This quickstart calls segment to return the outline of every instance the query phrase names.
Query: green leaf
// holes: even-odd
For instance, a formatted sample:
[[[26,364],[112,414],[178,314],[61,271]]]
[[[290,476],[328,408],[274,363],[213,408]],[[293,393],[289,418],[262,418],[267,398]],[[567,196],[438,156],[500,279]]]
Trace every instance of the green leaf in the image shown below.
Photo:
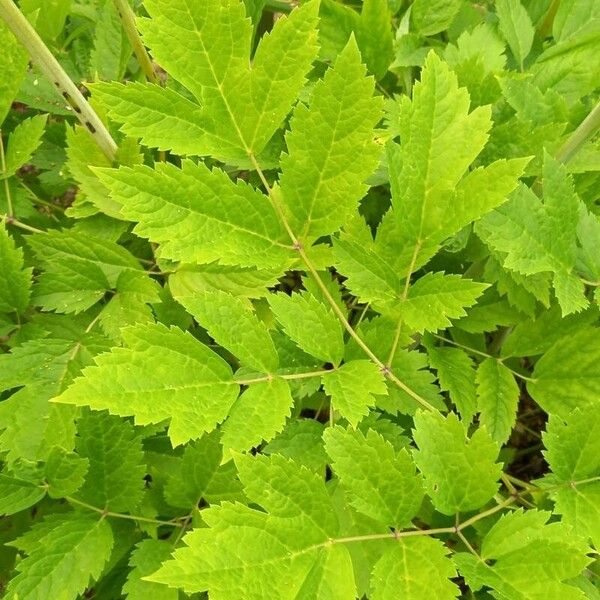
[[[41,138],[44,133],[48,115],[37,115],[21,122],[10,135],[6,151],[5,160],[5,168],[3,173],[0,178],[12,176],[24,165],[28,162],[35,151],[39,146],[41,142]]]
[[[501,464],[495,462],[500,449],[483,427],[479,429],[469,439],[466,434],[465,425],[459,421],[456,415],[451,413],[446,417],[431,412],[427,413],[419,411],[414,418],[415,424],[414,439],[419,449],[414,452],[415,463],[425,478],[425,488],[437,510],[447,515],[474,510],[483,506],[493,497],[498,488],[498,481],[501,471]]]
[[[122,332],[125,348],[116,348],[97,357],[95,366],[87,367],[79,378],[54,401],[81,406],[88,406],[96,410],[106,409],[113,414],[121,416],[134,416],[136,424],[145,425],[170,420],[169,435],[173,445],[179,445],[213,430],[226,416],[238,393],[238,387],[233,381],[230,367],[215,353],[187,333],[158,324],[130,327]]]
[[[122,20],[116,5],[109,0],[100,0],[96,16],[96,20],[93,40],[94,44],[90,54],[90,69],[96,79],[120,79],[124,76],[126,68],[132,49],[122,24]]]
[[[275,285],[280,274],[280,267],[267,270],[262,270],[210,263],[206,265],[181,265],[176,272],[169,277],[169,285],[174,298],[183,304],[197,295],[206,291],[221,290],[240,297],[253,298],[259,298],[268,295],[268,288]]]
[[[499,19],[499,25],[500,31],[507,42],[517,62],[523,71],[523,64],[530,52],[532,47],[535,31],[528,13],[519,0],[497,0],[496,5],[496,12]]]
[[[174,90],[149,83],[131,82],[124,84],[113,81],[109,83],[98,83],[89,85],[93,95],[105,108],[110,118],[122,124],[120,130],[129,136],[140,138],[144,145],[181,155],[191,155],[200,153],[203,149],[200,141],[204,133],[203,126],[203,114],[200,106]]]
[[[109,190],[100,181],[92,169],[96,167],[112,167],[112,163],[95,142],[85,127],[77,126],[73,128],[67,126],[67,160],[66,165],[68,170],[79,185],[79,195],[74,205],[69,208],[67,213],[77,217],[81,211],[86,216],[101,211],[113,218],[123,220],[119,203],[109,198]]]
[[[73,312],[77,313],[87,309],[103,298],[107,291],[116,288],[120,276],[125,272],[133,276],[142,274],[143,270],[137,260],[123,247],[104,239],[70,231],[55,231],[29,236],[27,241],[44,267],[44,272],[38,277],[34,292],[34,302],[49,310],[68,313]]]
[[[366,179],[376,168],[379,152],[374,137],[374,127],[381,117],[381,100],[373,96],[374,82],[366,76],[355,40],[351,39],[336,60],[334,65],[316,85],[311,95],[309,106],[300,104],[296,107],[286,139],[288,152],[282,157],[279,193],[283,201],[285,213],[291,229],[303,245],[310,246],[318,237],[335,232],[349,219],[356,209],[359,201],[367,190]]]
[[[497,161],[486,167],[480,167],[466,174],[468,168],[485,145],[491,125],[489,107],[480,107],[469,113],[469,93],[463,88],[459,88],[456,77],[432,51],[428,56],[420,80],[414,87],[412,101],[405,95],[399,101],[398,128],[402,144],[388,144],[388,158],[392,196],[392,210],[387,212],[378,231],[375,249],[401,275],[406,276],[408,269],[413,272],[428,261],[444,240],[505,201],[507,196],[515,187],[527,160]],[[464,140],[458,149],[455,143],[457,139]]]
[[[14,312],[23,313],[28,306],[30,297],[32,269],[24,267],[23,251],[15,245],[4,224],[0,228],[0,312]]]
[[[591,560],[586,556],[587,546],[562,523],[545,524],[551,514],[540,511],[519,509],[500,518],[485,537],[481,549],[481,560],[467,553],[455,554],[454,560],[471,589],[476,591],[485,586],[495,591],[497,597],[524,600],[543,598],[565,598],[582,600],[586,597],[565,581],[577,576]],[[546,567],[552,563],[552,570]]]
[[[345,363],[340,367],[334,370],[325,372],[322,376],[323,386],[327,394],[331,395],[332,408],[337,411],[355,427],[361,419],[369,413],[369,408],[376,405],[376,395],[387,395],[387,390],[383,373],[374,363],[368,360],[353,360]]]
[[[160,286],[143,271],[123,271],[116,280],[115,291],[108,303],[104,305],[99,316],[99,321],[106,335],[117,341],[121,341],[121,329],[129,325],[154,322],[154,315],[149,304],[159,302],[159,296]]]
[[[3,472],[0,476],[0,515],[7,516],[12,515],[33,506],[45,496],[45,491],[43,487],[31,482],[18,479]]]
[[[337,427],[326,429],[324,436],[326,451],[333,461],[332,468],[344,487],[349,492],[352,506],[358,511],[382,524],[399,530],[409,526],[419,510],[424,496],[422,479],[417,473],[410,455],[405,448],[398,451],[378,433],[372,430],[365,435],[359,431]]]
[[[181,169],[167,163],[159,163],[154,170],[144,166],[115,169],[96,169],[99,178],[110,191],[111,197],[122,206],[121,212],[124,217],[137,223],[133,230],[139,235],[160,244],[160,258],[193,263],[208,263],[217,260],[225,264],[264,268],[278,267],[283,271],[292,258],[291,247],[284,244],[289,240],[267,198],[241,180],[233,182],[225,172],[217,167],[211,170],[204,165],[184,161]]]
[[[293,518],[301,515],[308,518],[314,528],[319,529],[322,534],[334,535],[338,526],[337,519],[327,508],[330,504],[329,495],[323,479],[320,475],[297,465],[292,461],[278,455],[267,457],[259,455],[255,457],[240,454],[235,457],[240,479],[244,486],[244,490],[250,501],[260,505],[274,515]]]
[[[214,290],[196,294],[190,298],[179,298],[183,305],[194,317],[200,325],[206,328],[212,338],[239,358],[243,366],[251,367],[261,373],[271,373],[276,370],[279,365],[279,360],[275,347],[266,327],[253,312],[250,304],[226,292]],[[231,328],[231,323],[236,323],[236,329]]]
[[[552,34],[557,42],[564,42],[577,37],[582,38],[587,34],[600,31],[600,7],[597,3],[586,0],[562,0],[559,6],[553,21]]]
[[[580,212],[578,228],[578,239],[580,246],[577,251],[577,268],[587,278],[593,281],[600,281],[600,258],[597,253],[596,249],[600,243],[600,220],[597,215],[589,212],[582,206]]]
[[[554,414],[550,418],[546,431],[543,436],[543,441],[546,448],[544,455],[553,473],[548,477],[551,488],[549,493],[555,502],[555,511],[562,516],[562,521],[571,526],[578,535],[591,539],[596,547],[600,542],[600,415],[598,411],[585,411],[577,409],[568,414],[564,420]]]
[[[3,66],[0,76],[0,124],[3,122],[10,109],[12,103],[16,96],[26,72],[29,58],[27,53],[19,41],[16,39],[3,20],[0,23],[0,45],[3,49]]]
[[[356,40],[361,52],[362,57],[370,71],[379,80],[384,77],[393,58],[393,35],[391,25],[391,17],[388,0],[365,0],[363,3],[358,28],[356,32]]]
[[[23,600],[33,600],[47,596],[57,600],[71,600],[85,591],[91,580],[98,579],[109,557],[113,544],[113,537],[110,525],[106,519],[75,513],[65,515],[54,515],[37,525],[22,538],[17,539],[12,544],[29,555],[18,563],[16,576],[12,578],[6,590],[7,597]]]
[[[266,597],[282,600],[322,597],[328,600],[345,600],[356,596],[352,565],[348,551],[344,546],[330,544],[329,539],[338,531],[337,521],[322,477],[278,455],[254,457],[239,455],[236,459],[240,477],[251,502],[260,504],[268,513],[238,504],[225,503],[202,511],[207,527],[195,529],[184,537],[185,547],[175,551],[173,560],[164,564],[150,580],[181,588],[190,593],[208,590],[211,599],[220,600],[242,597],[252,600],[261,600]],[[281,573],[285,573],[285,585],[282,585]]]
[[[289,421],[284,430],[263,448],[263,454],[279,454],[292,460],[296,463],[307,467],[314,471],[323,472],[327,461],[327,457],[324,450],[322,437],[324,425],[312,419],[295,419]]]
[[[275,317],[287,335],[303,350],[309,354],[318,358],[324,362],[328,362],[336,366],[340,363],[344,352],[344,345],[341,324],[331,309],[309,293],[297,293],[290,296],[281,293],[269,295],[267,299]]]
[[[400,597],[406,600],[427,600],[434,598],[441,600],[452,600],[460,594],[458,587],[449,579],[456,577],[456,570],[448,556],[448,550],[439,540],[426,537],[401,539],[381,557],[374,567],[371,580],[373,591],[372,600],[389,600]]]
[[[146,580],[147,576],[151,575],[170,557],[173,547],[167,540],[144,539],[136,545],[130,557],[129,564],[132,568],[123,587],[123,592],[128,600],[178,600],[179,595],[177,590],[171,589],[164,585]]]
[[[564,316],[587,307],[588,302],[584,295],[584,285],[573,271],[575,266],[580,202],[575,192],[572,181],[565,168],[546,155],[544,163],[543,178],[544,202],[542,203],[528,187],[521,186],[512,197],[509,203],[486,216],[477,224],[477,231],[488,245],[506,254],[504,266],[526,275],[530,275],[549,271],[553,273],[553,286]]]
[[[200,440],[187,444],[185,448],[177,469],[170,473],[164,488],[165,498],[170,505],[190,511],[198,506],[201,500],[210,498],[213,485],[222,460],[222,449],[216,434],[204,435]]]
[[[473,105],[478,106],[493,103],[499,99],[500,92],[499,83],[496,78],[499,72],[503,71],[506,62],[505,51],[505,45],[496,31],[489,23],[485,22],[479,24],[471,30],[464,30],[455,42],[456,45],[448,44],[444,51],[444,58],[456,74],[460,85],[468,88]]]
[[[488,285],[465,279],[457,275],[446,275],[442,273],[427,273],[408,288],[408,292],[405,300],[397,304],[402,319],[411,329],[420,332],[427,331],[436,331],[452,325],[449,319],[459,318],[466,315],[464,308],[472,306]]]
[[[556,342],[537,362],[532,375],[533,381],[527,383],[527,389],[534,399],[546,412],[565,418],[576,408],[593,411],[597,409],[600,396],[600,353],[599,330],[595,328],[588,328],[569,335]]]
[[[107,414],[87,412],[77,423],[78,436],[76,444],[76,448],[80,457],[86,459],[89,464],[83,485],[75,496],[77,499],[97,507],[115,512],[134,512],[141,500],[145,483],[143,478],[146,473],[142,452],[141,439],[128,422]]]
[[[400,279],[388,263],[379,257],[372,248],[351,239],[339,239],[335,238],[333,246],[336,267],[347,279],[344,283],[361,301],[374,303],[377,305],[394,303],[401,294]]]
[[[436,369],[441,389],[448,392],[452,401],[457,408],[463,421],[469,422],[477,410],[476,381],[476,374],[472,360],[464,351],[459,348],[427,346],[430,366]]]
[[[511,371],[495,358],[486,358],[479,366],[477,372],[477,383],[478,409],[480,413],[479,423],[487,429],[493,440],[500,444],[505,443],[508,439],[516,420],[517,409],[520,392],[519,388]]]
[[[231,161],[247,161],[249,154],[258,155],[286,117],[304,84],[317,50],[316,42],[317,2],[309,2],[277,22],[271,33],[263,38],[256,51],[250,69],[251,22],[245,18],[245,6],[237,0],[196,2],[189,0],[150,0],[144,5],[152,18],[140,20],[140,27],[156,61],[176,79],[192,92],[201,105],[204,134],[198,141],[195,153],[216,156]],[[143,123],[145,118],[142,110],[139,123]],[[177,47],[173,47],[172,40],[178,40]]]
[[[459,11],[461,6],[460,0],[415,0],[412,5],[411,10],[411,21],[416,31],[420,34],[426,36],[434,35],[448,28]]]
[[[67,17],[71,8],[71,0],[23,0],[20,4],[21,9],[25,15],[35,14],[38,10],[38,17],[35,22],[36,30],[44,39],[54,39],[61,33]]]
[[[593,307],[581,312],[562,317],[560,307],[556,304],[546,311],[541,313],[534,321],[528,320],[516,325],[501,348],[502,357],[521,356],[535,356],[543,354],[562,338],[576,333],[591,326],[598,319],[598,311]]]
[[[241,395],[231,409],[228,417],[222,428],[222,443],[225,448],[241,451],[249,450],[265,441],[270,441],[275,435],[283,430],[287,419],[291,414],[293,400],[288,382],[276,377],[265,382],[254,383]]]
[[[52,498],[60,498],[74,495],[80,489],[84,482],[89,466],[90,462],[87,458],[81,457],[74,453],[67,451],[55,445],[50,452],[46,461],[44,469],[45,480],[48,486],[48,495]]]

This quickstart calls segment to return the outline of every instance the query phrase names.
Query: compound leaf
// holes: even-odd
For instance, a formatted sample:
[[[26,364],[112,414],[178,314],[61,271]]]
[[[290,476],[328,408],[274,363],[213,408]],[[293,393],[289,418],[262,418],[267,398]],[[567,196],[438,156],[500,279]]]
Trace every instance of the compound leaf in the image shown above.
[[[330,544],[329,540],[338,530],[337,520],[322,477],[278,455],[253,457],[238,454],[236,462],[245,491],[251,501],[265,508],[268,513],[238,504],[225,503],[202,511],[207,527],[195,529],[184,537],[185,547],[175,551],[173,559],[164,564],[150,579],[180,588],[189,593],[207,590],[213,600],[224,600],[237,597],[258,600],[267,597],[279,600],[292,600],[296,598],[312,598],[321,590],[327,590],[323,597],[329,600],[343,600],[356,595],[350,554],[344,546]],[[285,572],[285,582],[280,577]]]
[[[541,511],[519,509],[500,518],[484,538],[481,549],[481,561],[471,554],[459,553],[454,556],[454,561],[472,590],[477,591],[484,585],[494,590],[498,597],[525,600],[537,598],[572,598],[576,600],[583,600],[586,596],[564,580],[575,578],[591,560],[586,556],[587,548],[580,538],[573,535],[571,529],[562,523],[545,524],[551,514]],[[554,569],[544,568],[551,563]]]
[[[196,2],[191,0],[150,0],[145,5],[152,19],[143,19],[140,24],[145,39],[158,62],[176,79],[192,92],[200,105],[203,134],[197,142],[195,153],[219,157],[227,161],[247,161],[249,154],[259,155],[290,110],[305,82],[305,78],[317,53],[316,30],[318,3],[313,1],[292,12],[290,16],[279,19],[270,34],[264,36],[255,53],[251,69],[250,64],[252,25],[245,15],[244,5],[238,0]],[[179,41],[175,48],[171,42],[174,38]]]
[[[488,245],[506,254],[503,266],[526,275],[547,272],[553,272],[553,286],[564,316],[581,310],[589,304],[584,294],[584,285],[574,271],[577,249],[577,232],[580,210],[580,202],[574,190],[573,183],[565,168],[546,155],[543,170],[543,180],[544,202],[540,201],[530,188],[521,185],[509,202],[483,218],[477,225],[477,231]]]

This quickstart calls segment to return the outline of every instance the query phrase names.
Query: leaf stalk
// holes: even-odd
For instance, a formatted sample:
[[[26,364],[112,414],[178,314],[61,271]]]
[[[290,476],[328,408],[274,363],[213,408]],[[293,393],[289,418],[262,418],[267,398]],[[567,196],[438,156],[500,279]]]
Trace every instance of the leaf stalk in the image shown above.
[[[69,77],[32,26],[12,0],[0,0],[0,17],[4,20],[11,31],[28,52],[32,60],[52,83],[73,110],[81,123],[88,131],[110,161],[115,161],[117,150],[117,145],[102,121],[87,101],[73,81]]]

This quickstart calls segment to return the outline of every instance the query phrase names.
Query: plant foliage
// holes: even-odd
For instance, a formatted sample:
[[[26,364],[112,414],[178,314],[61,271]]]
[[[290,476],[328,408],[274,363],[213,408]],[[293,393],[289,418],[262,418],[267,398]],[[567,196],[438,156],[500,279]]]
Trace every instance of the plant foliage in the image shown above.
[[[246,600],[446,600],[594,600],[600,597],[600,209],[600,10],[597,0],[502,0],[474,3],[463,0],[308,0],[291,3],[274,0],[21,0],[19,7],[44,41],[14,38],[13,0],[0,0],[0,145],[0,513],[6,516],[0,535],[0,590],[11,599]],[[42,42],[91,103],[64,91],[67,76],[38,60]],[[104,120],[106,131],[91,125],[87,113]]]

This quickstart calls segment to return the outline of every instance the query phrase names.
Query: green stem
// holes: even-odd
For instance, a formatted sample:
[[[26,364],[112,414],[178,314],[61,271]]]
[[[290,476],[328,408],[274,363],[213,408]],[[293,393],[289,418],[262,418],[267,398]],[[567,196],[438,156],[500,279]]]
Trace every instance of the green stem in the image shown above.
[[[145,517],[107,511],[103,509],[81,501],[71,497],[66,497],[65,500],[71,504],[87,509],[102,515],[104,517],[117,518],[142,522],[150,523],[158,525],[165,525],[175,527],[182,527],[181,522],[159,520]]]
[[[54,85],[58,91],[73,109],[78,119],[91,135],[110,161],[114,161],[117,153],[117,145],[103,123],[76,86],[69,77],[34,29],[12,0],[0,0],[0,15],[15,36],[28,52],[33,62],[41,69],[44,74]]]
[[[568,163],[583,146],[596,133],[600,130],[600,101],[596,105],[583,121],[571,135],[567,141],[562,145],[557,154],[556,158],[559,162]]]
[[[136,17],[134,12],[127,0],[114,0],[114,2],[121,20],[124,30],[131,45],[142,70],[147,80],[152,83],[158,84],[158,80],[152,62],[139,34],[135,21]]]
[[[340,538],[332,538],[329,542],[333,544],[358,542],[390,539],[398,539],[408,537],[442,534],[451,534],[455,532],[455,527],[444,527],[446,528],[424,529],[388,532],[380,534],[372,534],[342,537]]]
[[[0,214],[0,220],[5,221],[9,225],[13,225],[21,229],[28,231],[32,233],[44,233],[44,231],[34,227],[21,222],[13,217],[5,214]]]
[[[535,378],[528,377],[511,368],[504,363],[504,359],[485,352],[480,351],[476,349],[457,342],[453,340],[437,334],[430,334],[434,337],[440,340],[462,349],[469,353],[498,361],[516,377],[527,382],[536,382]]]
[[[2,132],[0,129],[0,167],[2,171],[3,178],[6,198],[7,202],[7,215],[9,219],[14,216],[12,200],[6,167],[4,147],[2,136]]]
[[[34,204],[38,204],[46,207],[52,210],[56,210],[60,212],[64,213],[65,209],[61,206],[48,201],[41,198],[26,184],[25,184],[23,180],[19,180],[19,184],[28,194],[32,200]]]
[[[264,7],[264,9],[273,12],[290,13],[293,7],[290,3],[282,0],[266,0]]]
[[[436,408],[397,377],[374,353],[371,349],[361,338],[351,325],[343,311],[333,297],[317,271],[302,245],[291,228],[277,197],[266,179],[261,167],[251,150],[247,149],[248,155],[265,189],[273,207],[292,242],[292,246],[298,253],[308,272],[313,278],[338,319],[349,335],[386,377],[427,410],[438,412]],[[240,131],[240,140],[244,140]]]
[[[329,370],[319,370],[319,371],[285,374],[280,375],[278,374],[273,375],[273,374],[251,379],[241,380],[234,380],[234,383],[241,385],[248,385],[252,384],[271,381],[275,379],[294,380],[317,377],[319,377],[326,373],[332,372]]]
[[[401,304],[406,301],[410,287],[410,280],[412,276],[418,254],[421,248],[421,241],[419,240],[415,245],[408,271],[406,275],[404,288],[401,297]],[[399,343],[403,322],[401,318],[400,318],[397,325],[393,342],[387,362],[388,367],[391,368]]]
[[[517,498],[517,494],[508,498],[496,506],[477,514],[456,526],[456,531],[461,531],[479,521],[480,520],[492,515],[509,506],[515,502]]]

